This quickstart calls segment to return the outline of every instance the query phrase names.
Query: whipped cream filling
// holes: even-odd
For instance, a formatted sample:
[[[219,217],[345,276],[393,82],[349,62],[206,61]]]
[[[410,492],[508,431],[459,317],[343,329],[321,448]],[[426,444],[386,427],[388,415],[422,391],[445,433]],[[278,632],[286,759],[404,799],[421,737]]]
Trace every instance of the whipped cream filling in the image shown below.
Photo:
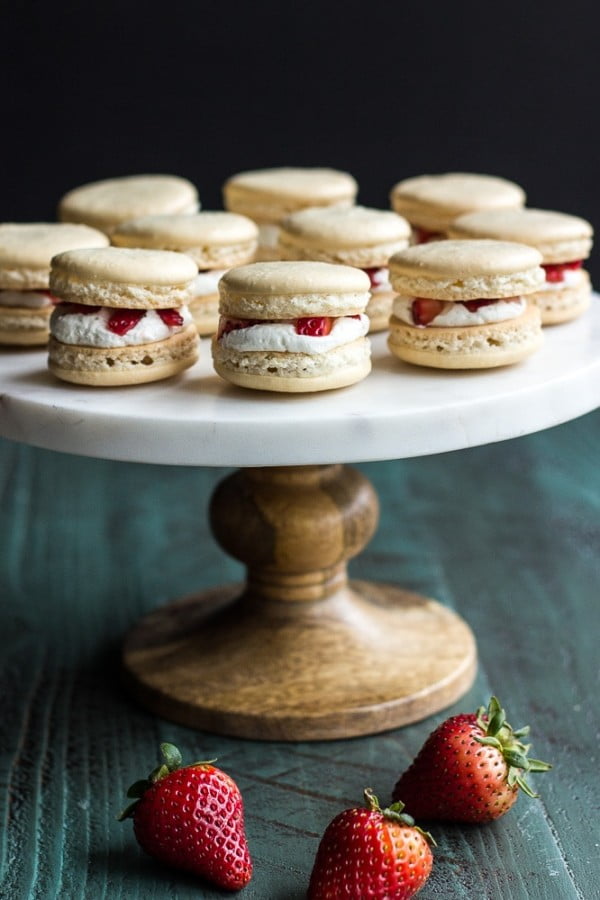
[[[515,297],[484,305],[471,312],[462,302],[452,301],[438,301],[443,303],[443,309],[426,325],[417,327],[459,327],[471,325],[481,325],[504,321],[516,318],[525,312],[527,305],[525,297]],[[393,315],[407,324],[414,326],[416,325],[413,315],[412,305],[415,298],[411,297],[398,296],[394,299],[393,308]]]
[[[336,317],[328,335],[316,336],[297,334],[294,320],[284,320],[255,324],[227,332],[220,337],[219,341],[224,348],[239,351],[255,351],[288,352],[311,354],[321,354],[365,336],[369,329],[369,318],[362,313],[357,317]]]
[[[53,305],[48,292],[32,291],[4,290],[0,290],[0,306],[9,307],[40,309]]]
[[[229,269],[216,269],[214,270],[200,271],[191,284],[190,289],[192,298],[207,296],[214,294],[218,294],[218,283],[220,279]]]
[[[259,246],[274,250],[278,250],[279,228],[276,224],[258,224],[258,230],[259,234],[258,239]]]
[[[123,335],[116,334],[108,328],[108,322],[112,314],[119,311],[109,307],[99,307],[88,313],[69,311],[68,305],[58,304],[50,318],[50,334],[62,343],[85,346],[106,348],[131,346],[163,340],[184,329],[194,321],[187,307],[183,306],[176,309],[184,321],[180,325],[167,325],[155,310],[146,310],[137,323]]]
[[[370,290],[371,294],[393,292],[392,286],[389,280],[389,269],[385,267],[373,270],[368,270],[368,273],[371,280],[371,286]]]
[[[580,286],[584,278],[584,270],[580,268],[578,269],[565,269],[563,272],[563,280],[556,282],[547,280],[540,290],[547,291],[560,291],[566,289]]]

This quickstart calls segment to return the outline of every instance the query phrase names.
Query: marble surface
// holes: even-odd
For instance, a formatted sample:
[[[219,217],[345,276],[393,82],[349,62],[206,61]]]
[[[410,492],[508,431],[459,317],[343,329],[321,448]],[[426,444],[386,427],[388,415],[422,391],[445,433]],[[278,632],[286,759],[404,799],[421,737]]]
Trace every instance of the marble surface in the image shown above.
[[[41,447],[91,457],[161,464],[216,466],[291,465],[384,460],[420,456],[495,442],[548,428],[593,410],[600,405],[600,298],[595,297],[590,311],[575,322],[546,329],[543,349],[519,365],[496,370],[451,372],[424,369],[402,363],[389,353],[383,333],[373,337],[373,371],[366,380],[346,389],[307,395],[271,394],[237,388],[221,380],[212,369],[209,342],[203,339],[200,362],[181,376],[165,381],[123,388],[87,388],[58,382],[46,369],[46,350],[0,350],[0,436]]]

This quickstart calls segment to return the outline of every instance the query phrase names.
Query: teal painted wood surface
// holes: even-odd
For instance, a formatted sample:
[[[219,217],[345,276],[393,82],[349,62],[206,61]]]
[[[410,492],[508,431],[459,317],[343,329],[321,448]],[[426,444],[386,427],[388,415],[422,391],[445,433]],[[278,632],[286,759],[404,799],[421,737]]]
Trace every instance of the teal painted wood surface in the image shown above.
[[[144,612],[181,594],[241,577],[241,567],[223,555],[209,534],[206,516],[208,496],[224,472],[135,465],[72,457],[4,442],[0,444],[0,653],[2,724],[0,735],[0,897],[8,899],[151,900],[221,897],[223,893],[154,864],[136,845],[130,824],[115,821],[129,783],[151,769],[159,740],[174,740],[188,758],[213,757],[237,780],[244,796],[255,877],[241,897],[298,900],[304,895],[319,837],[336,812],[359,802],[365,785],[387,798],[396,778],[443,715],[384,735],[332,743],[278,744],[233,740],[192,731],[155,718],[129,701],[119,685],[118,658],[122,635]],[[459,611],[476,631],[481,660],[476,685],[451,711],[471,710],[497,691],[514,724],[531,723],[535,755],[555,762],[553,771],[535,780],[542,799],[521,799],[505,818],[486,828],[435,826],[438,843],[434,873],[419,897],[449,900],[590,900],[600,896],[597,777],[600,478],[597,462],[600,416],[596,413],[542,434],[441,456],[361,466],[380,494],[383,518],[375,538],[351,568],[356,577],[399,583],[435,597]]]

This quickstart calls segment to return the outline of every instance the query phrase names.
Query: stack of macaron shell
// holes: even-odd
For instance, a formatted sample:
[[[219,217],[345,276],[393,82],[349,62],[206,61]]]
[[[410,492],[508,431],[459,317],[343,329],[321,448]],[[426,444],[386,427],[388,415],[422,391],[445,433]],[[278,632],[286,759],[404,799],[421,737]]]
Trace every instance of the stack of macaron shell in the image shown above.
[[[58,207],[59,221],[81,223],[97,228],[110,235],[117,225],[140,216],[156,214],[185,214],[197,212],[199,205],[198,194],[194,184],[178,176],[149,174],[119,177],[86,184],[73,189],[63,196]]]
[[[364,311],[368,303],[370,282],[366,273],[353,267],[306,261],[259,262],[230,270],[219,282],[221,319],[218,333],[213,339],[213,363],[218,374],[236,385],[260,390],[290,392],[311,392],[343,387],[363,379],[371,371],[370,344],[367,335],[369,324]]]
[[[188,254],[197,265],[198,273],[192,285],[192,295],[188,305],[200,335],[212,335],[217,331],[219,315],[218,308],[219,303],[218,282],[228,269],[253,261],[255,257],[258,240],[258,228],[252,220],[244,216],[233,213],[218,211],[205,211],[194,214],[174,216],[146,216],[118,226],[112,233],[112,243],[117,246],[178,251]]]
[[[542,255],[546,281],[539,290],[529,296],[528,300],[538,306],[541,312],[542,324],[555,324],[575,319],[589,307],[591,296],[591,287],[589,275],[583,267],[583,261],[588,258],[592,247],[593,229],[590,223],[579,217],[555,211],[526,208],[518,210],[491,210],[472,213],[459,217],[451,226],[450,233],[452,237],[460,239],[486,238],[521,242],[536,248]]]
[[[54,307],[49,287],[50,261],[55,254],[71,249],[86,247],[105,247],[109,243],[107,237],[101,232],[83,225],[52,223],[6,223],[0,225],[0,343],[8,345],[34,346],[46,344],[48,340],[50,315]]]
[[[388,344],[392,353],[404,361],[424,366],[452,369],[480,369],[516,363],[538,349],[543,341],[539,308],[527,303],[526,297],[540,288],[545,279],[541,254],[533,248],[522,244],[492,240],[444,240],[413,246],[393,256],[389,264],[391,282],[398,295],[394,301]]]
[[[392,208],[411,223],[414,234],[413,243],[421,243],[446,237],[452,222],[461,215],[475,210],[505,208],[521,208],[527,200],[523,189],[516,184],[501,177],[471,173],[445,173],[417,176],[402,180],[393,187],[390,197]]]
[[[79,384],[104,386],[134,384],[158,380],[177,374],[192,365],[198,357],[199,340],[194,322],[186,305],[197,268],[189,257],[176,252],[107,247],[102,249],[66,251],[53,258],[50,276],[50,289],[60,301],[55,308],[50,320],[49,367],[62,380]]]
[[[295,213],[284,219],[280,225],[279,244],[281,259],[316,260],[348,265],[363,269],[370,278],[370,298],[366,311],[370,321],[370,332],[385,330],[388,326],[394,293],[390,283],[387,265],[390,256],[408,246],[411,231],[409,223],[402,217],[393,212],[355,206],[347,207],[312,208]]]
[[[329,168],[305,168],[283,167],[242,172],[230,177],[222,187],[225,209],[250,217],[259,225],[259,245],[256,260],[278,260],[278,224],[289,214],[308,207],[347,206],[354,204],[358,188],[356,181],[350,174]]]

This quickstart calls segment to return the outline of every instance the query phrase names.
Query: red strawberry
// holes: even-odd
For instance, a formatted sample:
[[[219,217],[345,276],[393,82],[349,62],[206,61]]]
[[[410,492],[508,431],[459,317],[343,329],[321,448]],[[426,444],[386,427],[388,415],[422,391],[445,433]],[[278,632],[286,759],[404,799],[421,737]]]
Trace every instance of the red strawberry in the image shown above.
[[[221,316],[219,322],[217,337],[218,340],[224,335],[232,331],[248,328],[256,324],[260,324],[262,320],[236,318]]]
[[[300,335],[319,336],[327,336],[331,331],[334,320],[332,317],[321,316],[319,317],[306,317],[297,319],[295,325],[296,333]]]
[[[412,303],[411,309],[414,323],[418,326],[427,326],[444,308],[444,301],[436,299],[426,298],[415,298]]]
[[[362,900],[367,897],[373,900],[405,900],[415,895],[427,881],[433,864],[433,857],[428,841],[435,844],[431,836],[417,827],[411,817],[403,813],[404,804],[399,802],[383,810],[370,789],[364,791],[368,808],[350,808],[338,815],[327,827],[320,843],[311,876],[307,900]]]
[[[546,282],[556,283],[564,281],[564,273],[568,270],[576,270],[581,268],[583,264],[583,260],[578,260],[560,264],[546,264],[542,266],[546,273]]]
[[[135,327],[142,318],[146,314],[146,310],[130,309],[116,309],[110,316],[107,323],[107,327],[111,332],[122,336]]]
[[[170,308],[168,309],[158,309],[157,313],[165,325],[169,327],[177,327],[183,325],[183,317],[177,308]]]
[[[181,754],[173,744],[163,743],[160,748],[164,762],[151,773],[148,779],[136,782],[129,789],[128,796],[138,798],[120,814],[119,819],[133,817],[136,838],[143,849],[161,862],[193,873],[227,890],[239,890],[250,881],[253,869],[245,834],[242,797],[236,784],[226,773],[207,762],[197,762],[182,768]]]
[[[509,810],[516,800],[520,787],[529,797],[536,797],[525,778],[528,772],[545,772],[552,767],[547,763],[527,757],[529,746],[519,740],[529,732],[528,726],[515,731],[506,720],[505,713],[496,698],[492,696],[487,711],[482,706],[476,714],[462,714],[447,719],[429,737],[409,769],[400,777],[393,791],[393,798],[402,797],[419,818],[460,822],[481,823],[497,819]]]

